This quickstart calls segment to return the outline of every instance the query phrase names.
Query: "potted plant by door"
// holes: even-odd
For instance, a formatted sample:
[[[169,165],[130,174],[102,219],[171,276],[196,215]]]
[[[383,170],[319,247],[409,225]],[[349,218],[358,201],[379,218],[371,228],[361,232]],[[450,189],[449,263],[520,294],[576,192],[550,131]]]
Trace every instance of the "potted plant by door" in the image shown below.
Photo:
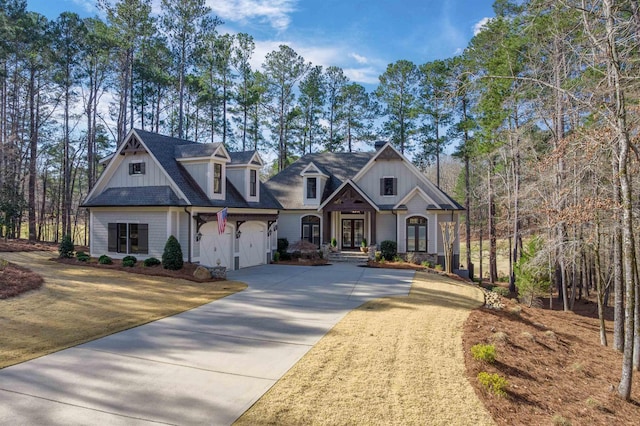
[[[337,241],[335,237],[334,236],[331,240],[330,249],[332,252],[336,252],[337,250]]]
[[[368,247],[366,238],[363,238],[360,248],[361,252],[366,253],[368,252]]]

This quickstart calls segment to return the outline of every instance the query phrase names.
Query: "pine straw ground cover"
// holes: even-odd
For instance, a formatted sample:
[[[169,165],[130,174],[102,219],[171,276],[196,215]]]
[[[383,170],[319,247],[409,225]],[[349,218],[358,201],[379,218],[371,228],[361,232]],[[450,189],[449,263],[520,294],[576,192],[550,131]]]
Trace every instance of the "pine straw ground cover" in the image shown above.
[[[242,425],[350,425],[354,424],[371,425],[485,425],[494,424],[465,377],[461,337],[463,324],[470,311],[483,303],[483,295],[478,288],[438,275],[418,272],[409,296],[378,299],[365,304],[347,315],[250,409],[236,423]]]
[[[243,283],[228,281],[197,283],[180,279],[166,278],[124,273],[120,271],[68,265],[50,261],[51,252],[22,253],[0,253],[0,257],[21,266],[27,266],[33,273],[44,277],[44,284],[41,289],[0,301],[0,368],[15,364],[117,332],[185,311],[242,290],[247,287]]]
[[[547,309],[531,308],[503,299],[506,308],[500,312],[483,308],[472,312],[465,324],[463,342],[468,379],[497,423],[503,425],[637,425],[640,421],[640,398],[639,373],[635,373],[631,402],[625,402],[616,396],[616,390],[620,379],[622,355],[609,348],[602,347],[599,342],[599,330],[595,304],[585,301],[577,301],[576,313],[553,311]],[[479,385],[477,374],[482,371],[498,374],[507,379],[506,397],[495,396]],[[471,358],[470,348],[478,343],[495,345],[496,361],[491,365]],[[608,338],[612,342],[612,322],[607,320]]]

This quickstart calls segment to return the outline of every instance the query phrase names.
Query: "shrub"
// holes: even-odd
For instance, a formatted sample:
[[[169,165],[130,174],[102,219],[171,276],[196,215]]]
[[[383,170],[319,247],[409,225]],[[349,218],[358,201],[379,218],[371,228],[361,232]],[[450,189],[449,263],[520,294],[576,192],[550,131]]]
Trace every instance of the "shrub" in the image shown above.
[[[481,344],[477,344],[471,347],[471,353],[474,359],[479,361],[483,361],[489,363],[493,363],[495,360],[495,347],[492,345]]]
[[[277,251],[273,253],[273,261],[277,263],[278,262],[280,261],[280,253]]]
[[[434,267],[434,269],[437,271],[441,271],[439,272],[443,271],[443,269],[442,265],[438,264],[437,263]]]
[[[75,248],[70,235],[64,235],[61,242],[59,246],[59,258],[69,258],[73,257],[73,255]]]
[[[397,252],[397,243],[394,241],[388,240],[384,240],[386,241],[382,241],[380,247],[382,255],[385,259],[386,260],[391,261],[396,256]]]
[[[127,267],[134,267],[136,263],[133,259],[128,259],[126,258],[122,260],[122,266]]]
[[[507,288],[499,286],[494,286],[491,291],[492,291],[500,295],[500,296],[507,297],[510,295],[510,291]]]
[[[131,265],[124,265],[127,266],[134,266],[137,262],[137,258],[133,256],[129,255],[130,256],[125,256],[122,260],[123,262],[123,266],[125,261],[128,263],[133,262],[133,264]]]
[[[282,254],[287,252],[289,245],[288,239],[284,238],[278,238],[277,243],[277,250],[282,256]]]
[[[365,247],[369,246],[367,244],[367,239],[365,238],[363,238],[361,242],[361,247]]]
[[[78,261],[84,262],[88,262],[90,260],[90,256],[82,251],[80,251],[76,253],[76,257]]]
[[[331,240],[331,246],[335,248],[336,246],[337,248],[337,241],[335,237],[334,236]]]
[[[162,262],[158,259],[154,257],[151,257],[144,260],[143,265],[146,267],[150,267],[154,266],[162,264],[160,263]]]
[[[429,268],[433,268],[433,266],[431,262],[425,260],[421,262],[421,266]]]
[[[506,387],[508,386],[508,382],[505,378],[500,376],[496,373],[492,374],[485,372],[479,372],[477,378],[481,385],[485,387],[489,391],[495,394],[495,395],[503,397],[506,396]]]
[[[182,268],[184,263],[183,259],[183,255],[180,244],[176,238],[172,234],[168,239],[165,245],[162,257],[162,264],[165,269],[174,270],[178,270]]]
[[[112,264],[113,262],[111,258],[109,256],[105,255],[101,255],[98,260],[98,263],[107,265],[108,264]]]
[[[295,260],[299,259],[303,256],[302,255],[301,251],[295,251],[291,253],[291,258]]]
[[[540,238],[532,238],[526,245],[522,252],[521,257],[514,266],[514,270],[516,277],[516,283],[519,294],[525,303],[530,307],[541,297],[548,293],[551,282],[551,278],[548,271],[547,260],[543,242]]]
[[[375,260],[376,262],[380,262],[382,259],[382,252],[380,251],[375,251]]]
[[[396,255],[393,257],[393,261],[396,262],[400,263],[404,262],[404,260],[401,256],[397,255]]]

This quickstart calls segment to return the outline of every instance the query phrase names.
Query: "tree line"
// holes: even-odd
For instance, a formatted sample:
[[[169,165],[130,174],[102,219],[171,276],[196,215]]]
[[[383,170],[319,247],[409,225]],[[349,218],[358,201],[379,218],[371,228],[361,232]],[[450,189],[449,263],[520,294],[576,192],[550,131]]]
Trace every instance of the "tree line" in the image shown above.
[[[597,296],[603,346],[609,344],[604,328],[604,306],[614,303],[614,348],[624,353],[620,395],[629,400],[633,368],[640,368],[640,298],[635,227],[639,203],[633,186],[638,184],[640,5],[634,0],[496,0],[492,17],[460,55],[419,65],[403,59],[388,65],[373,92],[349,80],[341,68],[313,66],[287,45],[270,52],[257,70],[251,66],[256,44],[250,34],[219,34],[221,20],[213,16],[202,0],[162,1],[161,16],[151,16],[151,0],[98,1],[106,20],[63,13],[54,22],[27,10],[24,0],[0,0],[0,203],[2,232],[11,237],[20,235],[22,222],[28,220],[28,238],[54,240],[83,228],[84,213],[78,204],[97,180],[97,159],[121,140],[132,126],[202,142],[222,141],[233,150],[259,149],[276,153],[275,171],[281,170],[299,156],[316,151],[351,151],[376,138],[387,138],[423,169],[434,164],[436,185],[440,185],[440,157],[446,147],[456,141],[456,155],[463,166],[455,193],[467,211],[463,229],[467,246],[466,265],[471,265],[471,235],[488,244],[489,270],[479,272],[493,282],[498,281],[497,238],[508,237],[510,264],[507,278],[513,290],[523,289],[527,282],[517,273],[535,267],[539,281],[548,280],[556,286],[564,310],[571,310],[577,300],[593,292]],[[535,236],[543,243],[526,244],[522,241]]]
[[[442,149],[444,135],[438,139],[439,118],[429,106],[434,95],[428,89],[441,71],[428,66],[418,67],[406,60],[389,65],[375,91],[369,92],[360,84],[350,81],[341,68],[334,66],[324,67],[311,64],[286,44],[267,54],[260,68],[251,67],[256,43],[250,34],[220,34],[221,22],[201,0],[161,1],[161,16],[152,15],[151,0],[97,0],[106,20],[95,17],[82,19],[75,13],[64,12],[54,21],[27,9],[26,0],[0,0],[0,225],[0,232],[9,237],[19,236],[26,218],[29,240],[58,240],[63,234],[77,235],[86,219],[79,203],[97,181],[99,158],[121,142],[130,129],[134,127],[201,142],[222,142],[233,150],[262,150],[278,154],[272,171],[277,172],[302,155],[316,151],[351,151],[378,137],[390,138],[403,151],[413,148],[417,121],[422,120],[421,137],[429,140],[429,152],[421,156],[422,165]]]

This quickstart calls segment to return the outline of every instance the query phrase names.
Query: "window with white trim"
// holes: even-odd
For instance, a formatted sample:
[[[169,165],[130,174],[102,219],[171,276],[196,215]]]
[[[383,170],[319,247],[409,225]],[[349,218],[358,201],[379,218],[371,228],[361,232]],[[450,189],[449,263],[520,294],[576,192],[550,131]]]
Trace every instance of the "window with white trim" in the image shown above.
[[[257,171],[255,170],[250,170],[250,196],[254,198],[257,194]]]
[[[216,163],[214,163],[214,167],[213,188],[213,192],[216,194],[221,194],[222,192],[222,164]]]
[[[309,199],[316,199],[317,197],[317,180],[319,180],[315,177],[307,177],[306,192],[306,198]]]

